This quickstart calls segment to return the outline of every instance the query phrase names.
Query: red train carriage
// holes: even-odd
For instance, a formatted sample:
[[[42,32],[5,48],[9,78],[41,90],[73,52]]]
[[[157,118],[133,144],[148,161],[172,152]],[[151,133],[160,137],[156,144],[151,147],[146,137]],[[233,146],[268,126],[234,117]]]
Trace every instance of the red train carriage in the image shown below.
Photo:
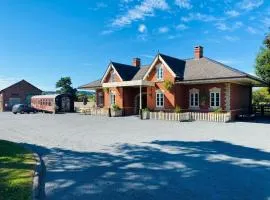
[[[65,94],[57,94],[55,95],[43,95],[33,96],[31,99],[31,106],[36,109],[40,111],[53,112],[51,113],[64,112],[73,112],[74,110],[74,100],[71,95]]]

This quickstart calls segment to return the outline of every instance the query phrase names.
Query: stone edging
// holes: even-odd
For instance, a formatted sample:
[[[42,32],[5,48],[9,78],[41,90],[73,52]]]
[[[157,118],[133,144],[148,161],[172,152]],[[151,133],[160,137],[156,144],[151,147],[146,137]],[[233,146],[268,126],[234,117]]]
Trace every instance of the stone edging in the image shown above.
[[[32,200],[39,200],[40,198],[40,194],[41,196],[40,192],[41,190],[40,177],[42,174],[42,166],[40,156],[36,153],[33,152],[34,158],[35,156],[36,164],[33,178],[32,195]]]

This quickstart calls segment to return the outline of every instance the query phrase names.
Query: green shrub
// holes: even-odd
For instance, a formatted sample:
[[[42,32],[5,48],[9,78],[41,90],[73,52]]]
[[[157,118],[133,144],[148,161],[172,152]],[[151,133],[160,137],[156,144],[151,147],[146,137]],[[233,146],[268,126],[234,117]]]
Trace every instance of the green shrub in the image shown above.
[[[111,107],[113,111],[117,111],[121,110],[119,106],[115,104],[114,103]]]
[[[215,113],[221,113],[222,112],[222,108],[217,108],[212,111]]]
[[[147,108],[142,109],[142,112],[149,112],[151,111]]]
[[[175,108],[175,113],[181,113],[182,111],[180,107],[180,106],[177,105]]]

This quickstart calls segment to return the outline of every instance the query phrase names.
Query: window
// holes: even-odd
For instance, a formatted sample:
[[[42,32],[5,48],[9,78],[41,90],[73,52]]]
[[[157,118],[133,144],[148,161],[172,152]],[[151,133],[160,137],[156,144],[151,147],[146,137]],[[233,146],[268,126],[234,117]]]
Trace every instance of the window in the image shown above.
[[[112,93],[110,95],[110,104],[111,106],[116,104],[115,95],[116,94]]]
[[[104,96],[102,92],[99,92],[98,95],[98,102],[97,100],[98,106],[102,107],[104,102]]]
[[[162,108],[163,106],[164,108],[164,95],[161,91],[157,91],[156,96],[156,107]]]
[[[189,91],[190,95],[190,107],[199,107],[199,90],[194,88]]]
[[[157,68],[157,72],[156,70],[157,75],[157,79],[159,80],[163,80],[164,73],[162,65],[159,65]]]
[[[219,88],[212,88],[210,91],[210,107],[215,108],[221,107],[220,106],[220,98],[221,100],[220,93],[221,89]]]

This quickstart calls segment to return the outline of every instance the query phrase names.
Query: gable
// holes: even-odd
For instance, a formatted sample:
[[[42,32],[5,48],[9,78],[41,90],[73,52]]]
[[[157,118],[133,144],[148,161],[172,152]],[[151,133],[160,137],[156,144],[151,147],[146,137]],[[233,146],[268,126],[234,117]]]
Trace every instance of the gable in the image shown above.
[[[114,82],[121,82],[122,80],[117,71],[112,67],[111,67],[108,72],[105,78],[104,79],[103,83]]]
[[[102,79],[101,80],[101,84],[104,83],[110,82],[109,81],[111,77],[111,74],[114,73],[116,78],[117,81],[118,79],[118,82],[123,81],[121,77],[115,68],[112,63],[110,63]]]
[[[0,91],[1,92],[5,92],[11,90],[9,91],[15,90],[19,91],[20,90],[24,90],[33,91],[37,93],[42,92],[42,90],[41,90],[30,83],[24,80],[20,81]]]
[[[162,55],[158,54],[152,63],[146,74],[144,75],[143,80],[149,80],[149,77],[151,76],[153,78],[150,78],[150,79],[154,80],[157,78],[155,77],[154,77],[156,73],[156,68],[158,65],[162,65],[163,69],[165,73],[167,72],[171,75],[168,75],[168,77],[170,76],[174,78],[176,78],[176,74],[174,72],[161,56]]]

